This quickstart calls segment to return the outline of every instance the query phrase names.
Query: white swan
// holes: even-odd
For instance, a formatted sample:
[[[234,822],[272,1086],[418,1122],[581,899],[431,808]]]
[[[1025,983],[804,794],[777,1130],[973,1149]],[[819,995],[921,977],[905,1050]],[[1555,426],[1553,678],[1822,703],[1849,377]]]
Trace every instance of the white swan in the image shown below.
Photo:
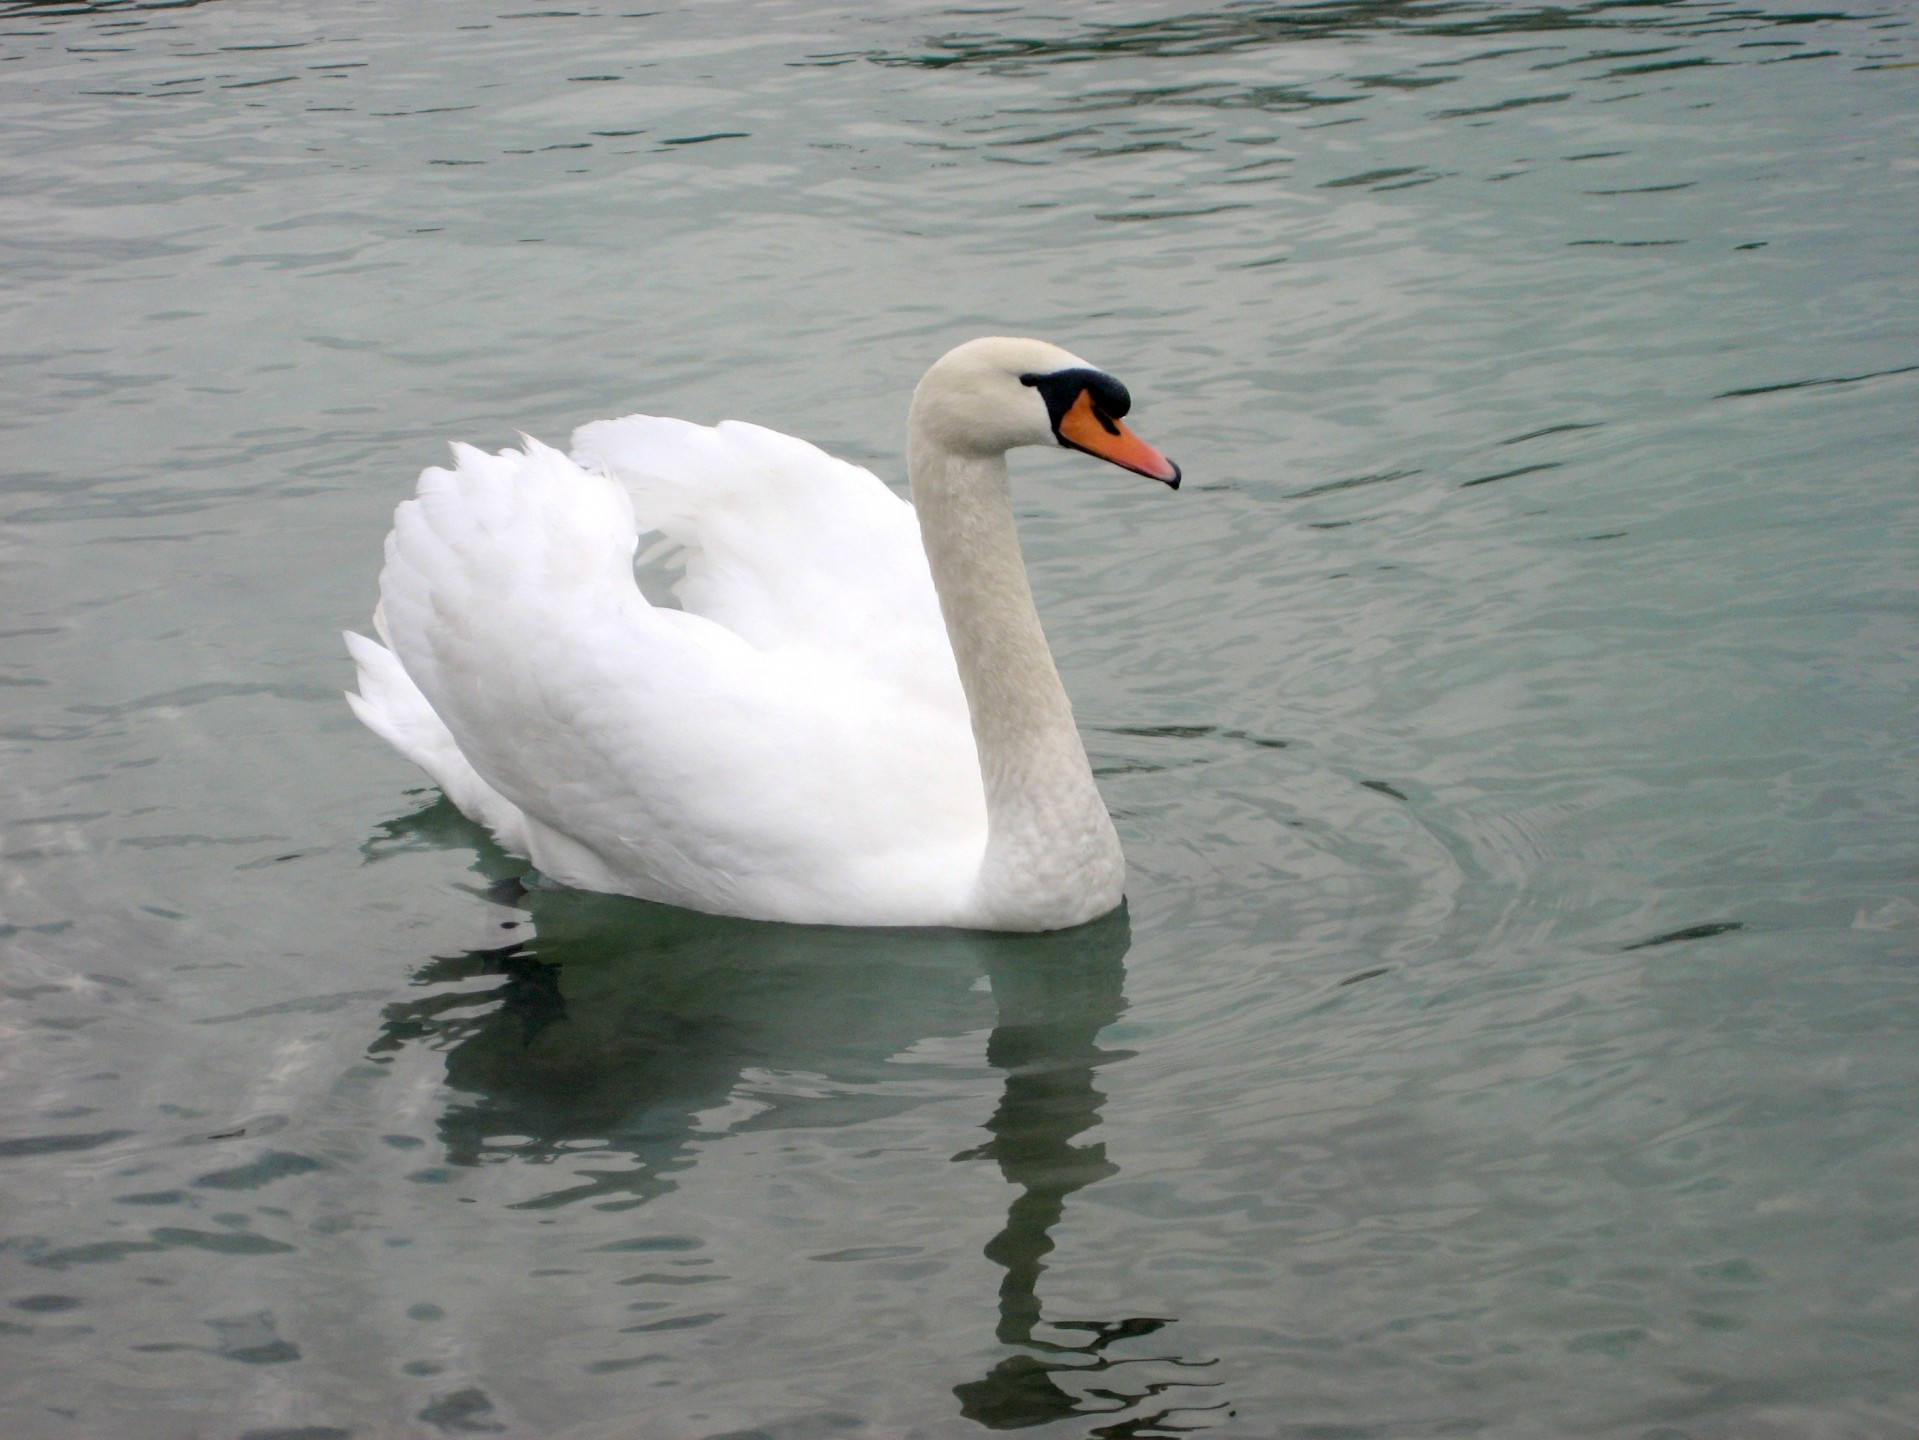
[[[456,444],[454,469],[427,468],[388,536],[374,624],[385,645],[348,633],[360,691],[346,697],[360,720],[427,772],[456,806],[554,881],[717,913],[790,922],[1038,931],[1084,923],[1120,903],[1125,864],[1032,602],[1009,498],[1005,451],[1019,445],[1065,444],[1177,487],[1180,470],[1120,423],[1130,404],[1121,384],[1060,348],[1031,339],[985,338],[955,348],[929,370],[914,394],[909,421],[910,507],[868,473],[785,434],[733,421],[711,428],[646,415],[589,424],[575,434],[572,459],[534,441],[494,456]],[[649,530],[684,549],[677,610],[649,604],[634,579],[637,539]]]

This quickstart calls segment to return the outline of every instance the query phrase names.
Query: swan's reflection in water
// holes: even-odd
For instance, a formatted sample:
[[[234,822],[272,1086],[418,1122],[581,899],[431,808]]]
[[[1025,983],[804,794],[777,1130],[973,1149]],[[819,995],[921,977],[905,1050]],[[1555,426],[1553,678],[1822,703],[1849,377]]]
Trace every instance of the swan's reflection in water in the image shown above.
[[[1122,960],[1131,938],[1123,910],[1071,933],[1000,939],[984,956],[998,1016],[988,1044],[988,1060],[1005,1073],[1005,1090],[987,1127],[992,1139],[956,1159],[992,1159],[1019,1193],[1009,1207],[1006,1224],[985,1249],[1003,1271],[996,1338],[1021,1350],[997,1363],[982,1379],[955,1387],[963,1415],[990,1429],[1025,1428],[1094,1412],[1127,1416],[1087,1432],[1098,1437],[1181,1435],[1201,1428],[1226,1409],[1225,1402],[1194,1399],[1208,1382],[1174,1372],[1207,1368],[1208,1364],[1165,1355],[1117,1358],[1106,1353],[1119,1342],[1152,1334],[1171,1323],[1170,1317],[1134,1316],[1104,1320],[1044,1320],[1038,1287],[1068,1196],[1119,1171],[1101,1143],[1077,1140],[1097,1125],[1105,1097],[1095,1086],[1096,1069],[1131,1052],[1100,1049],[1097,1035],[1124,1011]],[[1134,1383],[1116,1373],[1123,1366],[1153,1373]]]
[[[1002,1269],[997,1339],[1017,1351],[955,1391],[963,1415],[988,1429],[1015,1429],[1100,1413],[1113,1418],[1087,1434],[1140,1437],[1189,1433],[1226,1407],[1204,1395],[1203,1362],[1109,1351],[1171,1324],[1168,1316],[1043,1321],[1039,1287],[1069,1195],[1117,1172],[1101,1144],[1081,1138],[1100,1123],[1096,1070],[1129,1052],[1100,1049],[1096,1037],[1124,1012],[1123,961],[1130,939],[1125,910],[1073,931],[1034,936],[830,929],[736,921],[609,897],[521,888],[519,869],[443,801],[386,826],[368,856],[424,846],[474,848],[503,943],[428,962],[414,977],[430,994],[388,1006],[374,1058],[419,1044],[444,1052],[450,1098],[437,1123],[449,1163],[570,1161],[568,1183],[523,1204],[534,1209],[589,1202],[599,1209],[630,1209],[674,1187],[703,1137],[772,1127],[852,1125],[909,1109],[951,1068],[925,1066],[916,1086],[914,1051],[992,1025],[987,1057],[1006,1077],[986,1142],[955,1159],[995,1163],[1017,1193],[986,1255]]]

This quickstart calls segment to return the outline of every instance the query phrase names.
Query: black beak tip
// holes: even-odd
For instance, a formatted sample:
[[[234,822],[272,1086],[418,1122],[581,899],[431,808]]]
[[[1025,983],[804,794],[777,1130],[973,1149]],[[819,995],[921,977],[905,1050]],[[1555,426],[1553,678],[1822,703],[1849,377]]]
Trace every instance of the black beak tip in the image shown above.
[[[1177,464],[1169,461],[1173,471],[1172,475],[1163,482],[1172,490],[1176,491],[1180,488],[1182,473]]]

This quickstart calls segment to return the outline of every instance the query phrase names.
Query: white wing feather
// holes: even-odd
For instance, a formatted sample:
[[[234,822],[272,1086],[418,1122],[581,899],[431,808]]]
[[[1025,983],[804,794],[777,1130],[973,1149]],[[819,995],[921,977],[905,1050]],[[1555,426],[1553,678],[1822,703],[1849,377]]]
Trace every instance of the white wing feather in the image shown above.
[[[985,845],[985,813],[977,757],[911,509],[869,474],[771,430],[634,418],[585,427],[575,439],[587,469],[538,442],[494,456],[456,445],[455,468],[424,471],[416,498],[398,507],[381,581],[384,648],[358,636],[349,641],[361,673],[355,713],[433,776],[459,808],[561,882],[746,916],[872,924],[940,924],[956,917]],[[648,604],[631,569],[642,520],[687,548],[680,612]]]
[[[573,458],[586,468],[604,468],[628,489],[641,530],[657,532],[685,548],[685,573],[673,589],[684,610],[707,617],[765,651],[801,647],[867,668],[963,718],[965,702],[912,508],[867,470],[841,461],[803,440],[755,425],[729,421],[710,428],[671,418],[636,415],[582,426],[573,436]]]

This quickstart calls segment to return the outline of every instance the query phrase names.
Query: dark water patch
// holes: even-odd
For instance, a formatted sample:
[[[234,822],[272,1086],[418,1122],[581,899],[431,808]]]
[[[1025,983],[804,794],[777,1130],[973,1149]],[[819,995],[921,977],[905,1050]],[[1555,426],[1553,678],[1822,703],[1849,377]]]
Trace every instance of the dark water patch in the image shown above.
[[[267,1365],[289,1363],[300,1359],[299,1347],[279,1337],[271,1312],[260,1311],[228,1319],[217,1319],[207,1322],[215,1333],[216,1341],[213,1353],[221,1358],[247,1365]]]
[[[1452,108],[1433,112],[1432,119],[1450,119],[1493,114],[1545,104],[1559,103],[1572,98],[1571,92],[1557,92],[1545,95],[1517,97],[1485,105]]]
[[[79,1308],[84,1302],[78,1297],[55,1294],[34,1294],[10,1301],[13,1307],[30,1313],[42,1314],[59,1313]]]
[[[129,1255],[158,1252],[167,1247],[152,1241],[103,1241],[56,1249],[48,1248],[46,1242],[38,1240],[6,1242],[5,1247],[20,1252],[28,1263],[44,1269],[63,1270],[70,1266],[117,1262]]]
[[[808,64],[835,65],[857,58],[881,65],[933,69],[973,67],[1016,72],[1027,68],[1133,59],[1186,59],[1322,41],[1346,42],[1381,35],[1446,37],[1553,36],[1617,30],[1679,34],[1702,32],[1719,20],[1681,5],[1658,9],[1605,1],[1576,7],[1423,5],[1403,0],[1336,0],[1319,4],[1238,7],[1144,21],[1093,23],[1048,34],[1034,33],[1043,22],[1013,12],[1007,23],[1031,27],[1025,34],[976,30],[930,36],[914,51],[829,52],[806,58]],[[1533,44],[1498,47],[1439,62],[1451,68],[1564,47]],[[1775,17],[1745,11],[1739,18],[1750,25],[1846,19],[1844,15]],[[1671,52],[1676,46],[1590,53],[1566,64]],[[1666,64],[1715,63],[1702,57]]]
[[[246,1256],[293,1252],[295,1247],[248,1231],[228,1232],[209,1232],[180,1227],[162,1227],[150,1232],[155,1246],[171,1248],[189,1248],[228,1256]]]
[[[1494,483],[1534,473],[1561,468],[1565,462],[1541,462],[1471,479],[1461,482],[1459,488],[1467,488]]]
[[[1108,212],[1096,213],[1095,220],[1118,223],[1184,219],[1250,208],[1244,203],[1226,203],[1207,207],[1180,209]]]
[[[1385,781],[1368,779],[1363,779],[1358,782],[1361,786],[1401,801],[1410,803],[1407,794]]]
[[[660,143],[664,146],[677,147],[694,145],[736,138],[750,138],[749,132],[712,132],[697,135],[663,138]]]
[[[1625,249],[1656,248],[1684,245],[1689,242],[1682,239],[1668,239],[1629,241],[1624,241],[1605,239],[1583,239],[1567,242],[1570,247],[1605,247]]]
[[[596,1252],[626,1253],[639,1252],[683,1252],[703,1248],[704,1242],[698,1238],[686,1236],[650,1236],[614,1242],[595,1247]]]
[[[316,852],[302,852],[296,851],[245,862],[235,867],[237,871],[247,871],[264,869],[297,860]]]
[[[662,1333],[702,1328],[724,1318],[724,1312],[707,1312],[697,1314],[675,1317],[621,1327],[621,1333],[631,1334]]]
[[[1112,144],[1091,144],[1066,147],[1067,153],[1076,158],[1104,160],[1119,157],[1159,154],[1200,154],[1207,153],[1204,147],[1184,140],[1138,140]],[[1221,182],[1232,184],[1258,183],[1252,180]],[[1033,202],[1032,209],[1051,202]]]
[[[351,1429],[325,1425],[313,1425],[249,1430],[240,1434],[237,1440],[353,1440],[358,1432]]]
[[[1222,738],[1239,741],[1263,749],[1288,749],[1293,742],[1285,740],[1259,736],[1239,729],[1224,729],[1219,732]]]
[[[61,920],[32,925],[0,924],[0,940],[23,934],[56,935],[72,929],[74,922],[70,920]],[[52,986],[34,993],[55,993],[65,989],[60,986]],[[0,1157],[5,1155],[4,1149],[0,1147]],[[0,1142],[1,1147],[7,1142]],[[13,994],[18,992],[8,991]]]
[[[477,1387],[471,1387],[437,1397],[417,1413],[416,1418],[447,1433],[484,1433],[505,1431],[507,1427],[489,1418],[495,1413],[495,1406],[485,1392]]]
[[[1537,72],[1594,63],[1674,53],[1681,47],[1670,45],[1627,49],[1613,49],[1592,51],[1581,55],[1558,60],[1538,63],[1530,67]]]
[[[1413,76],[1398,74],[1380,74],[1376,75],[1355,75],[1351,77],[1353,82],[1367,87],[1407,91],[1429,88],[1455,82],[1460,77],[1449,75]]]
[[[1290,113],[1358,103],[1364,96],[1329,94],[1292,84],[1270,84],[1222,89],[1215,87],[1184,87],[1152,89],[1129,92],[1123,100],[1129,106],[1170,100],[1205,108],[1232,111],[1256,111],[1268,113]]]
[[[1210,725],[1160,725],[1156,726],[1115,726],[1091,727],[1107,733],[1154,739],[1196,739],[1212,736],[1247,743],[1259,748],[1274,749],[1287,748],[1293,742],[1257,736],[1243,730],[1226,728]]]
[[[1530,431],[1495,442],[1502,446],[1513,445],[1552,435],[1601,428],[1604,422],[1568,422]]]
[[[100,1132],[77,1134],[60,1134],[24,1137],[8,1140],[0,1140],[0,1160],[82,1152],[98,1148],[129,1137],[137,1133],[130,1130],[111,1130]]]
[[[875,1246],[855,1247],[806,1257],[817,1262],[832,1263],[860,1261],[872,1259],[897,1258],[923,1253],[920,1246],[883,1245]]]
[[[1340,188],[1375,185],[1380,182],[1420,173],[1420,166],[1381,168],[1322,182],[1318,188]]]
[[[1745,928],[1743,922],[1709,922],[1664,933],[1619,947],[1624,952],[1687,942],[1709,938]]]
[[[256,1190],[281,1178],[314,1172],[325,1168],[321,1162],[292,1152],[268,1151],[258,1159],[248,1164],[202,1175],[191,1182],[196,1187],[230,1190]]]
[[[613,1374],[634,1369],[648,1364],[661,1362],[671,1358],[661,1352],[647,1355],[590,1362],[582,1367],[584,1372],[590,1375],[602,1375]]]
[[[1762,395],[1801,389],[1850,385],[1919,371],[1919,365],[1908,365],[1847,376],[1810,379],[1734,389],[1718,393],[1712,398],[1736,398]]]
[[[991,142],[996,147],[1022,147],[1056,143],[1070,139],[1097,138],[1103,133],[1095,127],[1081,126],[1047,132],[1042,134]]]
[[[1294,164],[1297,160],[1297,156],[1288,154],[1270,156],[1241,165],[1227,167],[1225,173],[1229,175],[1239,175],[1257,171],[1261,171]]]
[[[1616,68],[1606,72],[1607,77],[1633,76],[1660,73],[1689,68],[1716,66],[1723,63],[1704,56],[1697,56]]]
[[[1361,971],[1346,977],[1337,982],[1339,987],[1346,987],[1384,976],[1390,973],[1391,968],[1382,966]]]
[[[1379,484],[1388,483],[1421,474],[1419,469],[1400,469],[1349,477],[1323,483],[1285,494],[1282,499],[1304,499]]]
[[[1688,181],[1635,187],[1589,190],[1582,193],[1597,197],[1621,196],[1625,195],[1663,193],[1684,190],[1695,186],[1696,182]]]

